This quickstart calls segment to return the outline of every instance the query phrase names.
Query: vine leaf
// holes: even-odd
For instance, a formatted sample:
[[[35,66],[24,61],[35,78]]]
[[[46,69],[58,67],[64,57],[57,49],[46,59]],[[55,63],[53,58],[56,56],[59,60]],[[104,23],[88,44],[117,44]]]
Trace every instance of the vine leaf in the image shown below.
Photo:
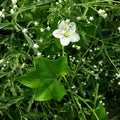
[[[58,78],[59,78],[66,75],[69,71],[68,63],[67,62],[67,58],[64,56],[63,56],[56,60],[50,60],[46,58],[42,57],[38,57],[34,59],[35,69],[32,71],[18,78],[17,81],[18,81],[22,84],[28,87],[36,89],[35,90],[35,100],[38,101],[46,101],[51,99],[55,99],[59,101],[63,98],[62,97],[66,94],[66,92],[63,86],[59,81]]]

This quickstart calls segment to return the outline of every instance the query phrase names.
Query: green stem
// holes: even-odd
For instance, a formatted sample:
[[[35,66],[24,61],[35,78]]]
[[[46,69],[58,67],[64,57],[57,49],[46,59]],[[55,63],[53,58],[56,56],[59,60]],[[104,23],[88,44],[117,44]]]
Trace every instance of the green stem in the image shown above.
[[[91,107],[83,98],[71,91],[68,92],[70,92],[76,96],[89,108],[93,113],[96,118],[96,120],[100,120],[99,119],[97,115],[94,110],[94,109],[91,108]]]
[[[114,63],[110,57],[107,51],[103,42],[101,43],[103,44],[105,53],[111,63],[114,67],[117,72],[119,72],[119,71]]]
[[[98,95],[99,84],[97,83],[95,90],[95,94],[94,103],[94,108],[95,108],[97,103]]]
[[[62,46],[62,56],[64,56],[64,46]]]

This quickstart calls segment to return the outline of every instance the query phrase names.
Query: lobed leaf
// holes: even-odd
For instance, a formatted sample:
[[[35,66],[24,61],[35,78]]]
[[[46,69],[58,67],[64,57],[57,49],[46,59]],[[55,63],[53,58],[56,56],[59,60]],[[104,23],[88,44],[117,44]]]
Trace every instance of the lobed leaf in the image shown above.
[[[38,58],[35,58],[34,60],[35,66],[35,70],[32,71],[21,77],[17,79],[20,83],[31,88],[34,88],[35,90],[35,100],[40,101],[45,101],[51,99],[55,99],[59,101],[63,98],[62,97],[66,94],[66,92],[64,88],[60,82],[58,80],[59,77],[62,76],[66,75],[69,71],[69,68],[67,62],[67,58],[65,57],[60,57],[59,59],[55,60],[50,60],[46,58],[42,57]]]

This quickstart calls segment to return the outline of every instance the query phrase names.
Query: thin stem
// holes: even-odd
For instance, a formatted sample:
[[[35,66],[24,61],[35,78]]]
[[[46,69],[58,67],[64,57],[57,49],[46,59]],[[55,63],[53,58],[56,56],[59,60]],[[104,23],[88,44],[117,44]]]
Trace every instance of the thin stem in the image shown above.
[[[107,51],[103,42],[101,43],[103,44],[105,53],[109,60],[116,70],[118,73],[119,71],[114,63],[110,57]]]
[[[68,92],[70,92],[76,96],[89,108],[93,113],[96,118],[96,120],[100,120],[99,119],[97,115],[94,110],[95,109],[92,109],[90,105],[81,97],[75,93],[71,91]]]
[[[62,56],[64,56],[64,46],[62,46]]]
[[[70,86],[65,76],[63,76],[64,79],[67,85],[69,90],[70,90]]]

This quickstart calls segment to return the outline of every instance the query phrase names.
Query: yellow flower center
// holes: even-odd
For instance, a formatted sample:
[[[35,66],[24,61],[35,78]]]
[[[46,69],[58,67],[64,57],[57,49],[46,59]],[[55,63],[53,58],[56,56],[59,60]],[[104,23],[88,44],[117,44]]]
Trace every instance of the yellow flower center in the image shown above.
[[[70,36],[69,32],[65,32],[64,35],[65,37],[69,37]]]

